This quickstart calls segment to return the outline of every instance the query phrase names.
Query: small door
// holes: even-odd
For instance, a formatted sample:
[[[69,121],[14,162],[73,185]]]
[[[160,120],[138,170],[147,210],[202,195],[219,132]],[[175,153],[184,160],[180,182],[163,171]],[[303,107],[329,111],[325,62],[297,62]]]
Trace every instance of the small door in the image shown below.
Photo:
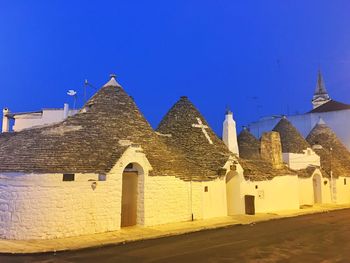
[[[245,213],[249,215],[255,215],[255,196],[251,195],[245,195]]]
[[[122,185],[122,197],[121,220],[121,227],[124,227],[136,225],[137,219],[137,198],[138,192],[137,194],[138,182],[138,176],[137,172],[124,172],[123,174]]]
[[[313,184],[314,198],[314,202],[315,204],[320,203],[322,203],[322,199],[321,182],[321,176],[317,174],[313,178]]]

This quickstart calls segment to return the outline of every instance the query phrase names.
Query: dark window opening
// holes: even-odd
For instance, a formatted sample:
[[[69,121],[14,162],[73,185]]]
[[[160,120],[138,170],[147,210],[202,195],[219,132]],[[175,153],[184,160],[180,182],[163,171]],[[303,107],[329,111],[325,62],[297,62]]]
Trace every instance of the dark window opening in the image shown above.
[[[204,188],[204,192],[208,192],[208,186],[205,186]]]
[[[255,189],[258,189],[258,185],[255,185]]]
[[[98,181],[106,181],[106,175],[104,174],[99,174],[98,177]]]
[[[344,179],[344,185],[348,184],[347,183],[347,181],[345,177]]]
[[[63,181],[74,181],[75,179],[75,174],[63,174]]]
[[[131,163],[129,164],[124,168],[127,169],[133,169],[133,164]]]

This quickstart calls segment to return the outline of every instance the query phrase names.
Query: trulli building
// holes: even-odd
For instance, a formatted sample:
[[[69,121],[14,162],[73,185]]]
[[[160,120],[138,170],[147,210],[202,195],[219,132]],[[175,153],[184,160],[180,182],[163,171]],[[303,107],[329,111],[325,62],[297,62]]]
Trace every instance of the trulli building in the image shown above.
[[[226,174],[237,165],[237,160],[211,130],[203,117],[187,99],[183,98],[171,109],[162,122],[158,132],[154,131],[137,107],[134,101],[112,77],[85,105],[78,113],[58,123],[0,135],[0,238],[11,239],[39,239],[56,238],[118,230],[122,227],[136,225],[145,226],[227,215]]]

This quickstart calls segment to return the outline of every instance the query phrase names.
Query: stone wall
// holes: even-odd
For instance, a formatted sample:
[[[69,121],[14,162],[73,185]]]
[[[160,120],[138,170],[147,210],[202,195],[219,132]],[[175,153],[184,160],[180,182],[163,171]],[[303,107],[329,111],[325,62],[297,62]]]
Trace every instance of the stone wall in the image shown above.
[[[107,177],[107,181],[98,181],[98,175],[92,174],[75,174],[75,181],[62,182],[62,174],[11,174],[11,175],[0,175],[0,238],[9,239],[48,239],[82,235],[116,230],[119,229],[120,222],[117,211],[120,209],[121,187],[120,178]],[[96,187],[93,191],[92,184],[96,182]]]
[[[260,146],[261,154],[261,158],[267,161],[272,164],[273,168],[278,169],[282,168],[283,167],[282,154],[282,150],[280,136],[278,132],[267,132],[262,135],[261,140],[261,148]]]
[[[137,224],[141,226],[148,226],[175,222],[188,221],[192,219],[192,212],[195,219],[223,216],[227,216],[225,178],[204,182],[187,182],[173,176],[149,176],[149,172],[152,168],[141,148],[129,147],[106,177],[106,181],[99,181],[99,174],[75,174],[75,181],[62,181],[64,174],[0,174],[0,239],[48,239],[68,237],[112,231],[120,229],[121,219],[122,175],[125,168],[129,163],[133,163],[133,169],[138,170],[138,193]],[[204,191],[207,186],[209,191]]]
[[[50,239],[113,231],[120,229],[121,215],[122,174],[128,163],[134,163],[139,171],[138,216],[137,221],[140,225],[144,224],[144,210],[143,193],[144,177],[147,177],[150,166],[141,148],[129,147],[106,177],[106,181],[99,181],[99,174],[75,174],[75,181],[62,181],[63,174],[0,174],[0,238],[7,239]]]

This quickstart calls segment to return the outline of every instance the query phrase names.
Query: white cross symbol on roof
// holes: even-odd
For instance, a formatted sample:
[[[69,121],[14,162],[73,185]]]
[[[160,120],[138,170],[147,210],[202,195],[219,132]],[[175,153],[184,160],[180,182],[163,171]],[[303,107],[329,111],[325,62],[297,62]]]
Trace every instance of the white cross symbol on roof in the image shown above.
[[[209,128],[208,126],[203,124],[200,118],[196,118],[198,122],[198,124],[192,124],[192,127],[201,128],[202,130],[202,131],[210,144],[214,144],[213,143],[208,134],[206,130],[205,129]]]

